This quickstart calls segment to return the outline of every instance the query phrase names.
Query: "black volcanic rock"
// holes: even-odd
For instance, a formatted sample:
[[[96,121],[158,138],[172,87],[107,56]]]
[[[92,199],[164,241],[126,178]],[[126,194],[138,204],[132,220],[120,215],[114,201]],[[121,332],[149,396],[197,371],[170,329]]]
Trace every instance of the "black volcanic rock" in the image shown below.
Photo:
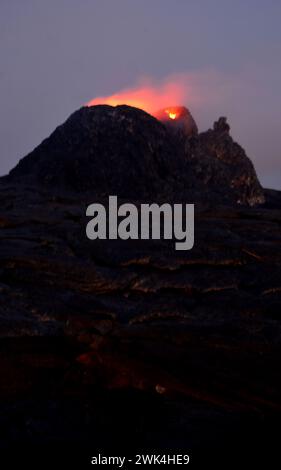
[[[186,141],[186,154],[191,168],[197,179],[204,183],[204,186],[208,188],[208,192],[210,196],[214,193],[220,193],[221,202],[226,202],[226,195],[231,194],[237,204],[254,206],[265,202],[264,192],[257,177],[253,164],[246,154],[242,147],[233,140],[229,133],[230,127],[225,117],[221,117],[218,121],[214,123],[214,128],[202,133],[195,139]]]
[[[24,178],[29,177],[31,181],[53,187],[59,187],[81,192],[90,190],[92,194],[116,194],[121,197],[131,197],[142,198],[165,191],[165,187],[171,188],[175,184],[174,179],[185,164],[182,156],[162,124],[144,111],[126,106],[113,107],[105,105],[90,107],[84,107],[76,112],[47,139],[25,158],[21,160],[14,170],[10,174],[11,178]]]
[[[176,133],[168,126],[141,110],[127,106],[114,107],[102,105],[82,108],[76,112],[47,139],[32,152],[20,161],[5,180],[12,182],[18,181],[55,189],[85,192],[98,196],[113,194],[126,198],[146,199],[187,199],[192,202],[199,202],[255,205],[264,202],[263,192],[252,164],[241,147],[233,141],[229,134],[229,126],[222,117],[213,129],[201,134],[189,137],[184,132]],[[186,116],[182,118],[184,126]]]
[[[56,196],[47,188],[33,188],[1,180],[0,185],[0,363],[2,379],[0,383],[0,447],[15,448],[15,442],[23,442],[34,450],[35,445],[45,445],[49,455],[54,441],[68,444],[67,455],[71,457],[80,442],[89,443],[89,456],[93,446],[99,449],[116,444],[119,450],[124,446],[125,455],[133,449],[172,451],[191,449],[195,459],[210,447],[216,450],[216,463],[225,446],[232,444],[241,449],[242,442],[255,447],[259,441],[264,452],[266,439],[272,441],[277,432],[271,420],[280,421],[281,292],[280,288],[281,268],[281,200],[279,191],[269,195],[273,205],[258,208],[240,207],[196,207],[195,246],[191,251],[176,252],[171,240],[87,240],[85,233],[85,194],[67,193]]]

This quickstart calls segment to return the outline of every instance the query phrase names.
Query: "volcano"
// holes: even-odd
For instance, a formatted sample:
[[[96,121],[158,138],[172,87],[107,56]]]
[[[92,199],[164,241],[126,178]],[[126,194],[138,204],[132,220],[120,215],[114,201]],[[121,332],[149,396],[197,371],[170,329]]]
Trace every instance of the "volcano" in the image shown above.
[[[251,469],[254,456],[260,465],[262,451],[268,468],[268,456],[279,458],[278,428],[280,417],[281,290],[281,192],[262,189],[253,166],[241,147],[233,141],[227,121],[223,116],[206,132],[188,134],[175,132],[166,122],[130,106],[100,106],[84,107],[77,111],[0,181],[0,362],[2,378],[0,382],[0,412],[1,460],[7,448],[9,466],[15,454],[21,458],[24,450],[29,449],[28,462],[50,459],[48,467],[61,462],[62,469],[77,456],[77,468],[82,468],[84,459],[101,451],[108,455],[163,454],[173,456],[191,451],[196,468],[207,468],[212,458],[216,465],[223,459],[222,469],[236,456],[238,469],[247,452]],[[195,203],[195,244],[191,251],[175,251],[173,240],[88,240],[86,236],[86,207],[93,202],[103,203],[112,194],[139,205],[144,199]],[[171,122],[177,122],[177,110],[169,110]],[[201,456],[206,456],[207,462],[197,465]]]
[[[89,107],[84,107],[74,113],[31,153],[22,159],[5,179],[11,182],[16,181],[27,184],[78,192],[89,192],[93,195],[112,194],[126,198],[149,199],[179,199],[197,202],[255,205],[264,202],[264,195],[253,165],[241,147],[235,143],[229,133],[230,128],[224,118],[219,119],[209,131],[198,134],[196,124],[189,111],[184,107],[166,108],[158,113],[158,119],[139,109],[125,105],[121,106],[98,105]]]

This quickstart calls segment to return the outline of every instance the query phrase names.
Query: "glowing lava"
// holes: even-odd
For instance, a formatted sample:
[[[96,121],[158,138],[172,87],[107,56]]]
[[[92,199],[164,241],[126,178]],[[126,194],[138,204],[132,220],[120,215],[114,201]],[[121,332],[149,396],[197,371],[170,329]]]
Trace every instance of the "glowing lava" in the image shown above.
[[[87,106],[104,105],[116,106],[121,105],[126,105],[138,108],[143,110],[150,114],[160,121],[172,132],[178,132],[186,136],[196,135],[198,132],[197,126],[193,118],[188,109],[178,103],[183,103],[189,100],[191,95],[191,89],[186,81],[174,78],[170,78],[161,83],[150,82],[152,80],[143,80],[137,86],[121,90],[114,94],[109,96],[103,96],[95,98],[87,103]]]
[[[177,114],[173,112],[171,112],[168,110],[164,111],[167,113],[170,119],[175,120],[177,116]]]
[[[155,116],[155,113],[161,108],[169,106],[172,103],[180,103],[184,102],[186,90],[182,83],[177,81],[170,80],[159,84],[152,84],[151,81],[143,81],[135,87],[124,89],[112,95],[98,97],[88,102],[86,106],[92,106],[102,104],[107,104],[112,106],[123,105],[124,104],[142,109]],[[169,116],[173,121],[177,116],[173,109],[169,108],[170,113]]]

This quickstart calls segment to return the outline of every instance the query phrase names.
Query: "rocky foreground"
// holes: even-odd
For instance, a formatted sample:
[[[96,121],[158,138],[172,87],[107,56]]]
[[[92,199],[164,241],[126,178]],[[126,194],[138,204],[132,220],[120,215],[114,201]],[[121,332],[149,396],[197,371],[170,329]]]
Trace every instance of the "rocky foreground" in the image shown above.
[[[173,243],[142,241],[88,241],[85,236],[85,203],[73,197],[54,196],[27,188],[1,185],[0,309],[1,355],[1,414],[0,425],[2,445],[17,439],[31,441],[104,438],[115,440],[123,434],[137,443],[166,446],[205,444],[240,426],[240,421],[262,424],[267,418],[280,416],[281,291],[280,208],[201,208],[196,215],[196,241],[194,249],[189,252],[175,252]]]
[[[85,234],[87,205],[94,201],[85,193],[41,185],[31,185],[18,177],[14,180],[5,178],[0,183],[1,216],[0,221],[0,367],[2,379],[0,383],[0,439],[2,448],[12,447],[17,441],[31,446],[72,442],[77,445],[88,442],[95,448],[118,443],[126,449],[192,449],[196,457],[206,449],[222,449],[229,444],[262,450],[262,445],[273,443],[276,436],[273,425],[280,421],[281,293],[281,196],[279,192],[266,191],[262,193],[267,202],[261,206],[254,207],[198,202],[195,206],[195,247],[190,251],[175,252],[173,241],[89,241]]]

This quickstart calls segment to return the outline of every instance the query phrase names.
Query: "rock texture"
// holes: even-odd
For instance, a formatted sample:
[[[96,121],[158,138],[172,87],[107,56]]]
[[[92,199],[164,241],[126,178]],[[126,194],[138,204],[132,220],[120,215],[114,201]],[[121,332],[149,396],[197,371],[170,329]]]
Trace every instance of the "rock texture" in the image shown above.
[[[185,199],[193,202],[224,203],[253,205],[264,202],[263,191],[259,183],[253,166],[241,147],[233,141],[221,120],[216,124],[214,129],[191,139],[173,132],[159,121],[143,111],[126,106],[94,106],[80,109],[76,112],[47,139],[32,152],[24,158],[19,163],[10,173],[8,181],[14,182],[23,178],[31,184],[40,184],[47,187],[80,192],[89,191],[91,195],[114,194],[124,198],[147,199]]]
[[[185,156],[190,172],[212,198],[212,205],[196,204],[195,246],[190,252],[175,252],[173,241],[89,241],[85,235],[85,210],[95,195],[81,189],[99,188],[105,192],[116,188],[126,195],[133,189],[128,178],[138,174],[137,195],[147,180],[158,185],[163,161],[172,170],[181,154],[175,154],[173,162],[167,161],[174,153],[165,127],[144,113],[126,108],[96,107],[79,111],[12,171],[10,177],[0,180],[1,213],[0,218],[0,363],[2,379],[0,383],[0,447],[14,448],[16,441],[29,446],[46,445],[44,456],[49,456],[51,443],[73,443],[67,449],[68,457],[79,442],[92,444],[86,456],[113,444],[124,450],[192,451],[195,462],[199,461],[203,450],[214,450],[216,466],[226,445],[232,445],[232,460],[240,455],[244,446],[255,451],[251,454],[252,463],[257,447],[259,460],[267,443],[273,444],[276,435],[274,425],[280,423],[281,285],[281,197],[279,192],[265,191],[267,204],[256,208],[223,204],[214,206],[216,185],[222,185],[223,169],[236,177],[234,158],[251,174],[253,186],[243,201],[263,195],[252,168],[241,149],[231,141],[225,120],[219,120],[214,129],[185,142]],[[251,183],[247,181],[226,191],[225,201],[232,200],[228,194],[240,195]],[[113,142],[120,142],[126,164],[121,161],[121,150],[114,149]],[[137,169],[126,169],[130,158]],[[166,172],[162,179],[172,190]],[[151,138],[151,125],[156,133]],[[81,134],[85,143],[81,149]]]
[[[160,448],[164,449],[221,447],[232,439],[236,442],[250,432],[255,444],[267,434],[272,421],[280,418],[280,383],[281,325],[280,320],[281,298],[281,237],[280,194],[277,208],[233,208],[201,209],[196,212],[196,241],[194,249],[189,252],[175,252],[173,243],[161,241],[88,241],[85,235],[85,209],[88,202],[74,194],[62,197],[47,191],[1,183],[0,188],[1,207],[0,256],[0,359],[2,379],[0,386],[0,422],[1,446],[12,445],[17,440],[32,443],[83,441],[126,444],[126,448]]]
[[[230,129],[225,117],[221,117],[214,125],[212,129],[202,133],[196,139],[185,141],[186,154],[189,159],[190,166],[197,179],[201,181],[208,190],[208,198],[211,199],[213,194],[217,195],[216,201],[226,202],[225,195],[231,194],[231,196],[237,204],[254,206],[265,203],[265,198],[263,190],[258,180],[253,164],[246,154],[242,147],[233,140],[229,133]]]

